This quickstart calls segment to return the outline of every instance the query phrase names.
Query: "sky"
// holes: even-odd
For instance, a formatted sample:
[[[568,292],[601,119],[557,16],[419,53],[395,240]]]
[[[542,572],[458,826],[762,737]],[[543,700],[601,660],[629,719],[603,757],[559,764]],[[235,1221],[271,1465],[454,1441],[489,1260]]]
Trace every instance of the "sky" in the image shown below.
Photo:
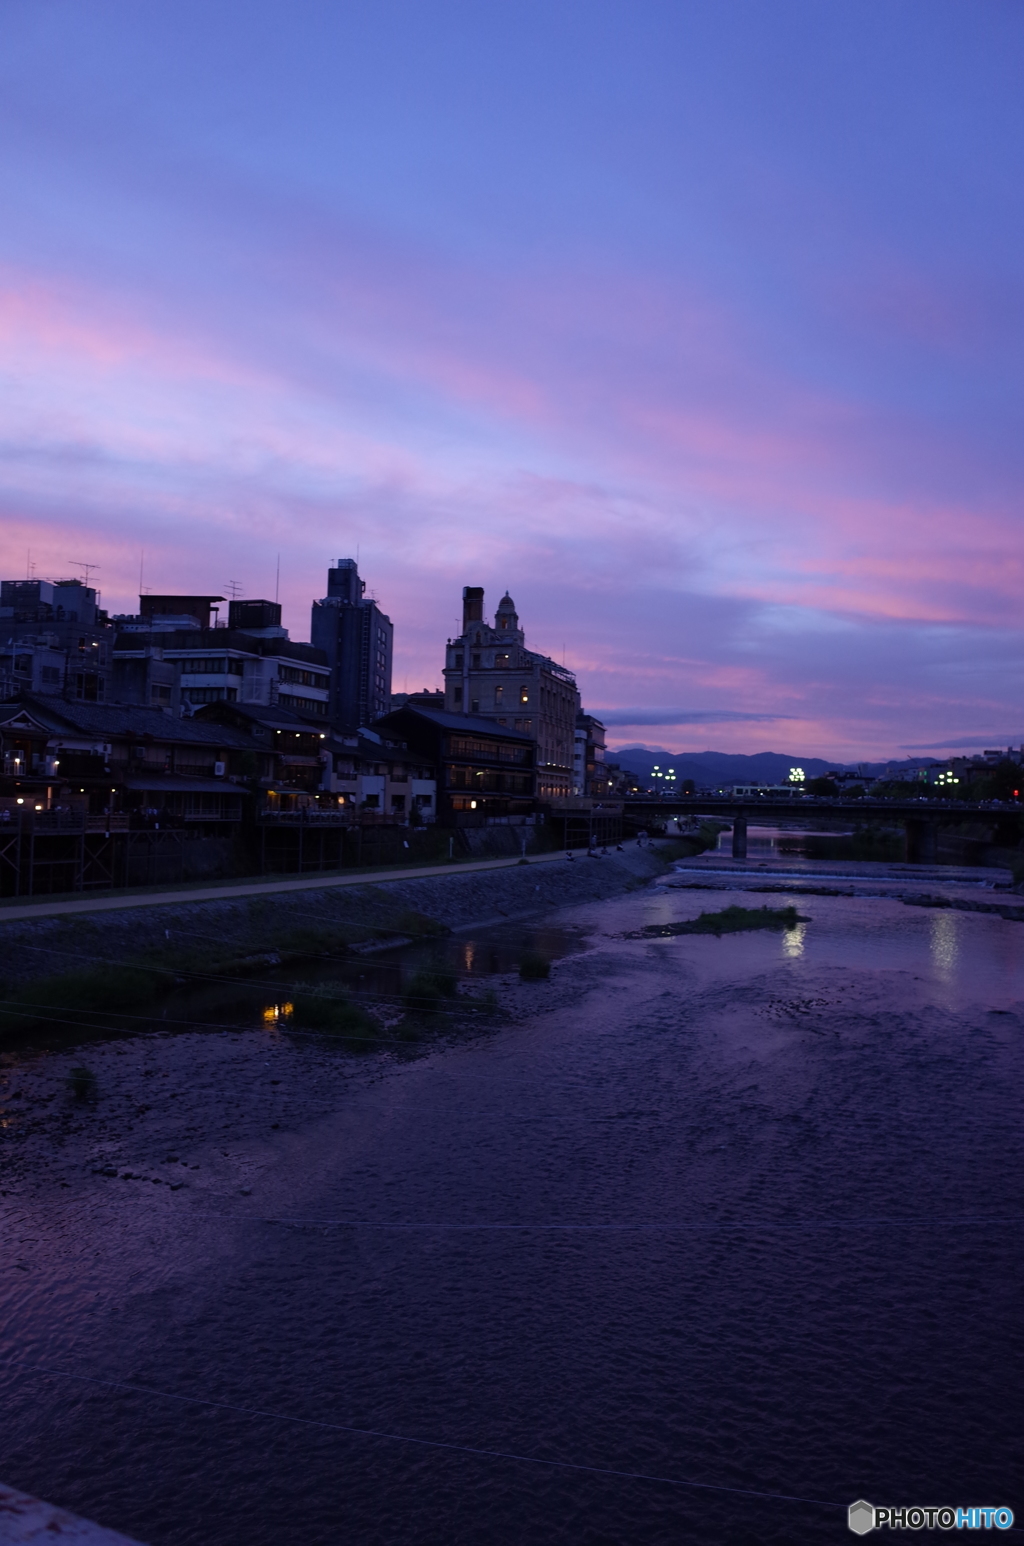
[[[309,639],[309,602],[325,594],[327,565],[351,555],[395,627],[395,690],[437,685],[466,584],[485,586],[489,610],[509,588],[531,645],[575,669],[586,708],[605,717],[610,742],[860,759],[1024,742],[1024,393],[1024,9],[1017,0],[799,0],[470,0],[186,0],[150,5],[103,0],[0,0],[0,506],[4,577],[72,575],[88,562],[109,611],[137,611],[139,589],[274,597],[277,580],[292,638]]]

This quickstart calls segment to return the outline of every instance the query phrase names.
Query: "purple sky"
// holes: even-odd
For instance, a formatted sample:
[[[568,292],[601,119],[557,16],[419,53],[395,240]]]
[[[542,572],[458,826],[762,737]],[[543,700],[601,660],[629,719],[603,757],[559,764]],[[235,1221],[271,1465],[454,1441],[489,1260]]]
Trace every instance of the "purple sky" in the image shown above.
[[[0,490],[6,576],[71,574],[73,560],[96,562],[105,606],[135,610],[141,550],[152,589],[273,595],[277,552],[288,627],[303,639],[329,562],[352,554],[396,626],[395,688],[436,685],[464,583],[485,585],[490,608],[509,586],[532,644],[576,668],[587,708],[606,714],[612,741],[854,758],[1024,740],[1022,498],[1024,494],[1024,9],[1017,0],[809,3],[362,0],[140,4],[0,0]]]

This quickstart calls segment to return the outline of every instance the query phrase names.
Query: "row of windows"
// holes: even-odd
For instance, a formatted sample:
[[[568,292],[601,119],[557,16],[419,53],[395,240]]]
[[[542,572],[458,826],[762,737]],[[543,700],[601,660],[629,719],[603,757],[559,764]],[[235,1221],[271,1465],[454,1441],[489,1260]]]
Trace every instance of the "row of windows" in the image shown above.
[[[324,717],[327,713],[327,704],[319,700],[313,700],[283,693],[279,693],[279,702],[283,707],[287,707],[299,713]]]
[[[527,705],[530,701],[529,686],[523,685],[518,689],[518,696],[514,691],[509,694],[509,701],[517,701],[521,705]],[[494,688],[494,708],[502,707],[505,703],[505,689],[501,684]],[[463,687],[457,684],[454,688],[454,701],[456,707],[463,707]],[[471,712],[478,712],[480,701],[479,696],[470,699]]]
[[[406,797],[402,795],[391,795],[391,807],[394,812],[404,812],[406,807]],[[370,809],[381,809],[381,796],[375,793],[366,795],[363,803]],[[414,799],[414,805],[421,809],[433,807],[433,797],[429,795],[417,795]]]
[[[532,775],[528,773],[501,772],[491,769],[472,769],[459,766],[447,766],[447,788],[456,789],[481,790],[490,792],[501,791],[508,793],[529,794],[532,788]]]
[[[193,704],[201,704],[222,701],[235,702],[238,698],[238,690],[234,688],[217,687],[205,688],[190,687],[183,689],[182,697]]]
[[[489,740],[455,735],[449,738],[448,754],[456,756],[485,757],[492,760],[524,764],[530,760],[530,748],[512,745]]]
[[[184,674],[224,674],[243,675],[243,663],[240,659],[217,657],[183,658],[175,662]]]
[[[509,669],[510,663],[510,654],[506,652],[498,652],[493,659],[493,669]],[[482,656],[480,652],[472,652],[471,657],[471,669],[482,669]],[[454,668],[461,671],[464,667],[464,653],[456,653],[454,657]]]
[[[287,666],[279,666],[279,681],[295,684],[326,689],[329,683],[329,676],[325,673],[320,673]]]

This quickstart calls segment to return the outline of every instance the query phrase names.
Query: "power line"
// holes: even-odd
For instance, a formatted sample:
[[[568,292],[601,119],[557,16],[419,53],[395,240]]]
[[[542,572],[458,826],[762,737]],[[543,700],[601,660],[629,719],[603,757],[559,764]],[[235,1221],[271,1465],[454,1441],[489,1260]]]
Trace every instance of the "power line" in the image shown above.
[[[190,1210],[187,1217],[225,1223],[256,1223],[291,1228],[331,1228],[403,1233],[451,1233],[642,1234],[648,1235],[755,1233],[765,1232],[796,1233],[824,1230],[907,1228],[1019,1227],[1024,1224],[1024,1218],[875,1218],[830,1220],[776,1221],[769,1220],[652,1222],[648,1223],[624,1222],[589,1223],[529,1221],[515,1222],[478,1221],[463,1223],[429,1221],[379,1221],[371,1220],[274,1217],[250,1214],[201,1213]]]
[[[184,976],[194,980],[224,983],[261,990],[307,991],[310,985],[305,983],[289,983],[258,981],[233,976],[229,977],[179,965],[174,967],[144,962],[126,963],[120,960],[90,955],[57,947],[48,947],[25,941],[22,946],[42,953],[57,954],[72,960],[120,968],[126,971],[153,972],[178,978]],[[313,952],[302,952],[303,959],[326,960],[336,963],[358,964],[348,956]],[[481,975],[445,964],[443,970],[466,982],[481,982]],[[405,1002],[407,996],[403,991],[392,994],[376,993],[363,996],[379,1002]],[[442,937],[397,935],[399,939],[411,943],[425,943]],[[179,933],[220,942],[219,937],[186,930],[174,930]],[[96,1010],[87,1012],[99,1014],[117,1013],[117,1011]],[[43,1005],[41,1007],[70,1008],[75,1006]],[[273,947],[267,947],[265,954],[273,953]],[[8,1003],[20,1002],[13,1000],[3,1000]],[[356,924],[350,926],[373,928]],[[395,969],[400,970],[399,964],[395,962]],[[509,975],[516,969],[509,967]],[[258,948],[250,953],[259,954]]]
[[[845,1510],[848,1505],[831,1501],[661,1476],[569,1461],[558,1460],[393,1433],[229,1403],[157,1390],[148,1387],[38,1366],[10,1363],[8,1367],[29,1373],[80,1381],[110,1389],[121,1390],[159,1400],[167,1400],[318,1429],[486,1458],[548,1467],[553,1469],[732,1495]]]

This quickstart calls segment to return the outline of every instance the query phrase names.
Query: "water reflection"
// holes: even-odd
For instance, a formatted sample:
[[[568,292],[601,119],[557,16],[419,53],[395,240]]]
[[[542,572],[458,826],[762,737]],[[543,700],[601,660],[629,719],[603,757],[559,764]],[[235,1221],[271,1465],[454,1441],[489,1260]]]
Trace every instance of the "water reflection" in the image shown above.
[[[945,981],[951,981],[955,975],[959,954],[959,944],[958,917],[954,913],[938,911],[931,915],[931,934],[930,938],[932,958],[937,973]]]
[[[785,930],[782,936],[782,945],[784,957],[796,959],[803,955],[805,946],[805,939],[807,928],[807,922],[801,922],[789,929]]]
[[[772,825],[755,826],[752,822],[748,829],[747,850],[748,859],[799,858],[837,862],[863,860],[897,861],[903,858],[904,842],[901,832],[880,830],[877,826],[845,831],[837,830],[813,830]],[[732,857],[732,833],[730,829],[719,833],[714,852]]]

